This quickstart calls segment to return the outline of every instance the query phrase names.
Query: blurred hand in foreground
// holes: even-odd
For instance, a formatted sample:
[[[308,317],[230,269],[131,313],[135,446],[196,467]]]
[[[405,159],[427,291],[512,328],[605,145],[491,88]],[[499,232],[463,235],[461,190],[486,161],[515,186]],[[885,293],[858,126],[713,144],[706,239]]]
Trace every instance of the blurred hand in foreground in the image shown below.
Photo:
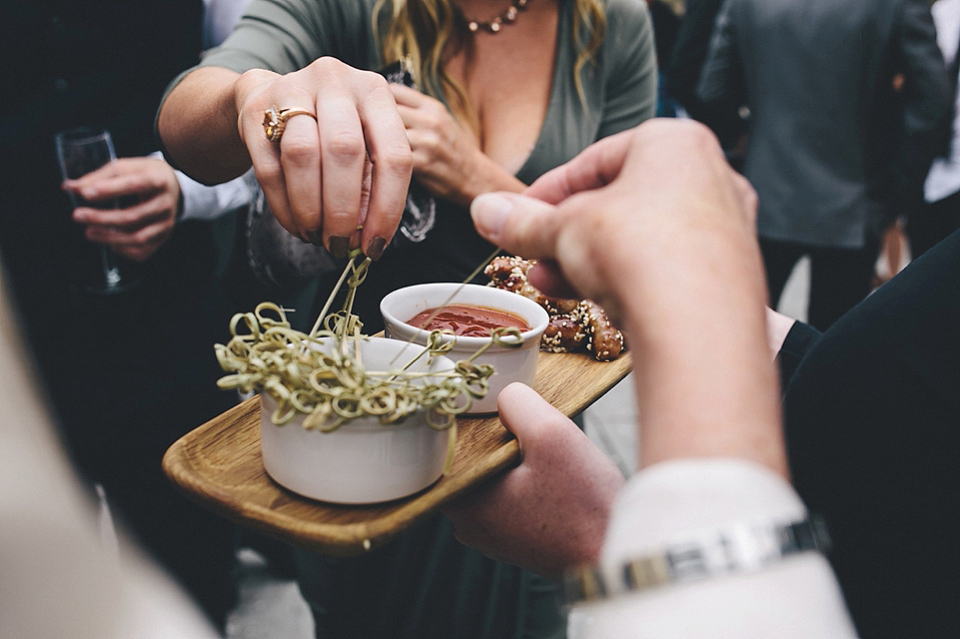
[[[544,175],[523,192],[526,199],[503,193],[484,196],[473,206],[474,220],[481,234],[509,251],[545,262],[543,267],[534,271],[535,284],[547,293],[575,291],[596,301],[621,320],[623,299],[667,294],[673,281],[686,280],[683,291],[695,286],[713,285],[719,278],[708,255],[683,261],[678,254],[712,246],[730,256],[730,266],[749,270],[753,284],[760,273],[754,234],[756,197],[748,182],[729,168],[712,133],[694,122],[655,120],[594,144],[570,162]],[[683,267],[666,278],[641,278],[651,271],[635,272],[638,266],[659,268],[669,264]],[[676,304],[697,307],[696,299],[675,299]],[[635,289],[641,282],[655,289]],[[746,243],[746,250],[741,254],[735,250]]]
[[[602,305],[625,332],[633,350],[638,404],[644,419],[640,435],[640,467],[663,460],[701,456],[746,457],[786,476],[786,463],[779,426],[777,382],[766,342],[766,285],[754,228],[756,196],[745,180],[730,169],[714,136],[703,126],[690,121],[654,120],[593,145],[570,162],[544,175],[522,195],[500,193],[478,196],[471,208],[479,233],[508,251],[530,258],[553,260],[532,279],[549,293],[553,284],[565,284]]]
[[[500,193],[478,196],[470,208],[480,234],[508,251],[544,262],[530,279],[547,294],[563,294],[570,290],[599,302],[626,331],[632,350],[637,403],[643,423],[639,433],[639,469],[665,461],[698,458],[734,458],[762,464],[785,478],[788,473],[781,429],[776,377],[767,346],[765,319],[766,288],[754,228],[756,198],[749,185],[729,168],[715,138],[701,124],[656,119],[594,145],[567,164],[547,173],[522,195]],[[528,390],[511,387],[500,394],[498,406],[504,423],[517,435],[525,462],[472,497],[447,509],[463,542],[523,566],[553,575],[572,563],[596,558],[617,486],[610,463],[566,419]]]

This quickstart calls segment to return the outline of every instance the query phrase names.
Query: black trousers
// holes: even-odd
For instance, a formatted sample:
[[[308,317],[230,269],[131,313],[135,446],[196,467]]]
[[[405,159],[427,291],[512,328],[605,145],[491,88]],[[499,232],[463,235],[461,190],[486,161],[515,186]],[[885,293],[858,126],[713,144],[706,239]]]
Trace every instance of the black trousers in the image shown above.
[[[879,243],[877,238],[869,239],[862,248],[854,249],[816,246],[772,240],[760,237],[759,242],[766,271],[771,306],[776,307],[788,278],[797,262],[806,254],[811,260],[811,278],[808,323],[820,330],[825,330],[847,311],[867,296],[870,292]]]
[[[915,259],[955,231],[960,228],[960,191],[936,202],[922,204],[915,213],[908,216],[906,231],[910,244],[912,256]]]

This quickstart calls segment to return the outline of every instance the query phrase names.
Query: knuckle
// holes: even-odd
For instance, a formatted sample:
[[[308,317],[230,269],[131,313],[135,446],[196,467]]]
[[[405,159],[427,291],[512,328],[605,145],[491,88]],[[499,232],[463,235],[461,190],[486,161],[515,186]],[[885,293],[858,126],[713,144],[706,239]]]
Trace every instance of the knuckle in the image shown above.
[[[363,84],[367,91],[385,91],[391,95],[393,94],[390,90],[389,84],[381,74],[373,71],[363,70],[358,73],[357,77]]]
[[[254,78],[258,75],[258,70],[254,69],[250,69],[250,70],[243,72],[240,77],[244,80]]]
[[[308,205],[303,199],[291,198],[290,218],[286,220],[286,224],[281,223],[288,231],[299,237],[301,229],[306,230],[319,228],[323,220],[323,210],[316,207]]]
[[[690,153],[694,153],[699,156],[722,155],[719,143],[711,129],[702,123],[690,118],[662,118],[648,121],[638,127],[636,133],[635,142],[641,146],[650,143],[654,144],[670,142],[671,146],[683,148]]]
[[[698,148],[705,149],[716,145],[716,138],[710,129],[702,123],[692,119],[683,119],[678,122],[680,134],[685,136],[687,140]]]
[[[333,157],[339,160],[347,162],[354,162],[364,157],[366,152],[364,141],[361,137],[352,133],[346,133],[342,132],[333,135],[326,145],[328,153]]]
[[[413,153],[409,147],[397,145],[397,146],[387,148],[378,153],[373,159],[377,167],[378,171],[387,171],[399,175],[406,175],[411,173],[413,169],[414,163]]]
[[[331,56],[321,56],[312,63],[309,66],[318,71],[324,73],[337,71],[346,66],[344,63],[335,57]]]
[[[374,74],[376,77],[365,87],[366,97],[370,102],[383,104],[396,103],[395,97],[388,83],[378,74]]]
[[[435,107],[431,107],[426,111],[424,120],[427,128],[431,130],[439,129],[442,125],[444,120],[443,115]]]
[[[282,140],[284,143],[281,150],[281,157],[285,163],[289,163],[296,167],[307,167],[317,163],[318,153],[315,145],[304,139],[297,137]]]
[[[436,130],[431,130],[424,138],[424,146],[435,156],[440,156],[442,149],[446,148],[443,136]]]
[[[259,164],[255,166],[255,174],[258,182],[262,185],[267,187],[276,186],[282,183],[283,174],[282,167],[278,164],[273,162]]]
[[[699,122],[695,122],[691,124],[691,135],[700,148],[708,148],[712,149],[718,146],[717,139],[713,132],[705,125]]]
[[[413,154],[413,165],[410,174],[416,174],[422,180],[430,173],[430,169],[433,162],[433,156],[423,149],[421,149]],[[404,175],[399,173],[398,173],[398,175]]]

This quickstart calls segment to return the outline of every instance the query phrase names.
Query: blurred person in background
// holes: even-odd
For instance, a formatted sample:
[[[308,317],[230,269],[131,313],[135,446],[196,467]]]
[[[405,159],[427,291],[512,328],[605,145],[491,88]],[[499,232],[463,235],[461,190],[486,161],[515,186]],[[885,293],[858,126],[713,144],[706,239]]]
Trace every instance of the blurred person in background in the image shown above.
[[[822,331],[870,292],[881,230],[918,195],[934,153],[937,130],[948,111],[951,98],[927,0],[878,0],[838,3],[833,0],[782,0],[774,4],[753,0],[727,0],[718,16],[715,35],[698,87],[699,98],[709,104],[742,94],[751,113],[743,173],[759,193],[758,229],[772,303],[775,307],[793,267],[804,254],[811,257],[809,322]],[[895,97],[893,79],[900,72],[904,77],[903,90]]]
[[[61,443],[61,432],[55,427],[48,406],[48,395],[39,389],[33,365],[24,346],[11,302],[5,274],[0,275],[0,420],[0,482],[4,487],[0,496],[0,638],[43,639],[58,637],[113,639],[213,639],[220,636],[187,595],[157,566],[143,555],[121,529],[118,540],[111,525],[106,526],[102,514],[98,525],[95,500],[87,482],[76,474]]]
[[[960,227],[960,111],[957,107],[960,97],[958,78],[960,74],[960,12],[960,0],[938,0],[930,7],[937,32],[937,41],[948,67],[950,85],[953,90],[954,105],[951,111],[952,118],[942,129],[943,142],[941,152],[934,160],[924,184],[923,199],[916,209],[911,209],[907,217],[906,229],[912,257],[917,257]]]
[[[732,93],[723,99],[706,104],[696,95],[696,89],[708,52],[717,16],[724,0],[686,0],[667,74],[667,92],[682,108],[681,115],[685,115],[704,123],[717,135],[729,161],[735,169],[742,170],[742,165],[747,126],[745,98],[742,94]]]
[[[0,165],[5,185],[0,191],[0,248],[15,305],[68,452],[86,482],[101,484],[116,517],[186,587],[216,624],[222,625],[235,597],[232,579],[234,527],[185,500],[164,477],[160,464],[163,453],[178,437],[231,406],[236,400],[214,386],[220,374],[211,345],[227,336],[228,309],[215,281],[216,251],[208,224],[183,218],[184,203],[178,178],[165,160],[147,157],[159,149],[152,123],[164,86],[180,71],[195,63],[201,51],[201,0],[149,0],[135,3],[14,0],[0,4],[0,39],[20,60],[0,70],[3,86],[16,87],[21,98],[6,100],[0,108]],[[55,133],[76,126],[104,127],[111,132],[120,160],[77,181],[62,186],[54,145]],[[76,274],[97,265],[99,245],[109,246],[136,275],[136,285],[108,295],[88,292],[76,279]],[[72,208],[67,188],[94,202],[121,199],[117,209]]]
[[[658,94],[657,117],[674,117],[677,113],[677,104],[670,93],[670,84],[668,78],[673,52],[681,22],[682,10],[682,3],[676,2],[669,3],[662,0],[647,0],[654,31],[656,50],[658,74]]]

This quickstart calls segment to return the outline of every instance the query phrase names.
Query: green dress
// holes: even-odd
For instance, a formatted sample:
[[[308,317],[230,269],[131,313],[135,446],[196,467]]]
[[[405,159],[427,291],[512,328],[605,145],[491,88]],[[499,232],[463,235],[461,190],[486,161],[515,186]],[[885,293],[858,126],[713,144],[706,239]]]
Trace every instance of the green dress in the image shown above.
[[[437,514],[384,546],[356,559],[333,559],[297,551],[301,590],[314,612],[318,638],[421,639],[516,639],[565,637],[566,619],[556,582],[487,558],[455,541],[448,520]],[[596,140],[632,127],[653,116],[656,104],[656,67],[652,33],[645,2],[638,0],[608,0],[607,5],[608,33],[595,65],[586,67],[581,76],[585,97],[581,99],[574,84],[573,5],[571,0],[560,0],[559,30],[554,77],[545,122],[531,155],[516,175],[525,184],[570,159]],[[321,56],[333,56],[357,68],[379,70],[384,64],[375,44],[372,15],[374,0],[253,0],[233,34],[218,48],[207,53],[201,64],[241,71],[263,67],[281,73],[296,71]],[[385,293],[407,284],[429,281],[462,281],[494,248],[476,234],[466,210],[439,201],[435,224],[423,241],[391,247],[358,290],[357,308],[368,332],[380,329],[378,303]]]

